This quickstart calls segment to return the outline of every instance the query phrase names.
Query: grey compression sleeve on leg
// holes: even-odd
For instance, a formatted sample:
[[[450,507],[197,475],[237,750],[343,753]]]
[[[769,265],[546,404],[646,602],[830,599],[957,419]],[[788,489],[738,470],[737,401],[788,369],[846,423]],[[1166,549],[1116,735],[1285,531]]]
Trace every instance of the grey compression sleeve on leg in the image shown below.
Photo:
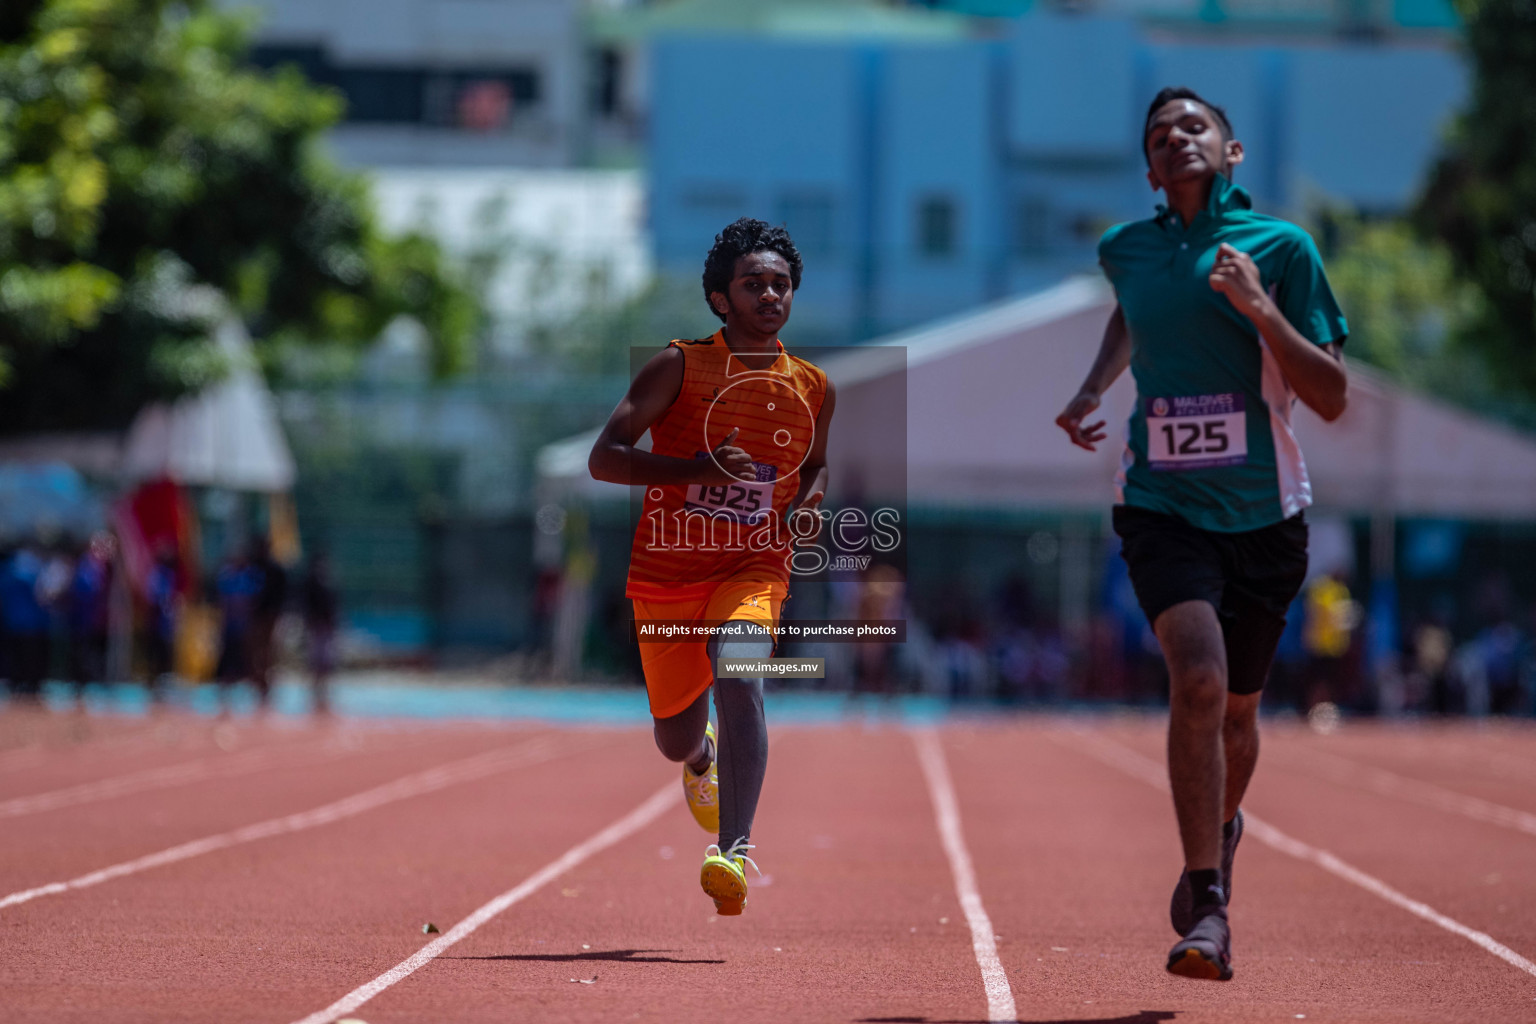
[[[720,824],[719,845],[725,853],[739,840],[749,838],[766,770],[768,747],[766,724],[763,707],[764,678],[722,678],[716,675],[714,683],[717,724],[717,758],[720,801]],[[736,621],[729,624],[739,632],[732,636],[715,635],[708,644],[712,667],[722,658],[761,659],[772,655],[773,642],[767,630],[753,624]]]

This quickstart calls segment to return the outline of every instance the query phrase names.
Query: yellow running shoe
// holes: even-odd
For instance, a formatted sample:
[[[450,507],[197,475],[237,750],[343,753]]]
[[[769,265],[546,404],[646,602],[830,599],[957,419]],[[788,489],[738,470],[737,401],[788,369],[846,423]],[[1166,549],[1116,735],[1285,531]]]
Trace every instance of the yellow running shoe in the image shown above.
[[[741,915],[746,904],[748,888],[744,867],[749,864],[761,875],[760,869],[746,853],[754,847],[744,839],[740,839],[723,855],[718,845],[711,845],[706,850],[706,858],[701,868],[701,888],[714,900],[717,914],[724,916]]]
[[[713,759],[707,771],[696,775],[687,765],[683,764],[683,786],[688,807],[698,824],[708,833],[719,833],[719,809],[717,759]],[[706,736],[709,740],[711,748],[715,750],[715,732],[712,723],[706,726]]]

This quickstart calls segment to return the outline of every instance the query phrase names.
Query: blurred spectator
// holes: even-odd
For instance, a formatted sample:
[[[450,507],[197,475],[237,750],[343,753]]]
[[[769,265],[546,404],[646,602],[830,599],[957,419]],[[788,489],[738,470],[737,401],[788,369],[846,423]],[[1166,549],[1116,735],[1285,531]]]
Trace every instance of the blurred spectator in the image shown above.
[[[144,634],[148,680],[151,698],[157,701],[163,698],[165,682],[175,666],[173,658],[180,600],[179,562],[175,549],[169,545],[162,545],[157,552],[155,561],[146,580],[147,611]]]
[[[220,654],[216,674],[218,682],[227,689],[230,684],[249,677],[250,636],[255,609],[256,597],[260,589],[260,580],[242,551],[236,551],[227,557],[215,577],[215,589],[222,619]]]
[[[1067,698],[1071,661],[1059,636],[1054,630],[1026,628],[1015,626],[1000,639],[994,654],[998,679],[998,696],[1006,701],[1055,702]]]
[[[1508,618],[1484,630],[1480,638],[1483,647],[1489,691],[1490,710],[1496,714],[1516,713],[1522,705],[1522,684],[1521,673],[1526,637],[1513,620]]]
[[[29,543],[16,550],[0,569],[0,618],[4,619],[5,659],[13,695],[23,701],[34,702],[40,700],[41,684],[47,671],[49,632],[49,615],[40,597],[39,584],[45,563],[36,547]]]
[[[979,620],[968,597],[962,592],[951,592],[941,596],[933,629],[932,670],[937,677],[932,689],[958,702],[988,696],[990,689],[990,668],[984,646],[985,640]]]
[[[332,577],[329,559],[322,551],[312,556],[303,584],[302,597],[308,666],[311,674],[313,707],[318,714],[330,713],[329,681],[337,662],[336,644],[339,621],[339,597]]]
[[[995,629],[982,642],[988,651],[996,681],[996,697],[1007,704],[1037,699],[1039,682],[1034,603],[1027,581],[1018,575],[1012,575],[1004,581],[995,599],[997,614]]]
[[[286,606],[288,586],[286,570],[272,556],[266,537],[258,537],[253,542],[249,568],[254,589],[249,630],[247,634],[249,646],[248,663],[251,678],[256,687],[259,702],[265,707],[270,698],[271,672],[274,661],[274,637],[276,626]]]
[[[1450,668],[1453,639],[1450,631],[1439,616],[1431,616],[1415,626],[1409,634],[1406,655],[1406,704],[1409,709],[1424,709],[1440,715],[1449,713],[1452,709]]]
[[[1305,704],[1307,709],[1323,701],[1340,702],[1353,693],[1347,671],[1353,631],[1360,615],[1341,573],[1317,575],[1306,587],[1303,644],[1307,657]]]
[[[952,633],[940,640],[936,648],[946,695],[953,701],[971,700],[984,696],[988,681],[987,661],[979,648],[973,634],[961,633]]]
[[[553,635],[555,616],[559,605],[562,580],[562,574],[559,565],[549,565],[539,568],[534,585],[530,621],[532,642],[529,650],[531,670],[541,674],[547,670],[553,646]],[[622,645],[627,649],[630,644]]]
[[[3,601],[3,592],[0,592],[0,683],[6,683],[8,690],[13,679],[11,665],[11,646]],[[1,589],[15,550],[7,544],[0,543],[0,587]]]
[[[1130,698],[1129,676],[1132,663],[1123,649],[1124,633],[1110,611],[1101,611],[1093,616],[1089,628],[1087,654],[1087,675],[1081,697],[1091,700],[1124,701]]]
[[[71,645],[68,610],[69,593],[74,571],[74,543],[67,539],[55,544],[43,557],[43,566],[37,582],[37,595],[48,616],[48,633],[47,648],[44,655],[44,676],[54,676],[60,665],[60,655],[67,655]]]
[[[110,534],[98,533],[90,541],[76,562],[69,582],[66,603],[67,634],[69,638],[68,673],[82,699],[86,683],[103,681],[109,640],[111,571],[115,543]]]
[[[1519,662],[1518,676],[1521,697],[1518,706],[1513,709],[1514,713],[1529,716],[1536,716],[1536,603],[1528,611],[1528,624]]]
[[[1136,598],[1125,561],[1120,555],[1120,542],[1107,546],[1103,567],[1102,612],[1095,623],[1095,629],[1102,631],[1101,648],[1096,648],[1090,657],[1097,659],[1111,659],[1117,667],[1090,668],[1091,679],[1084,695],[1142,703],[1166,698],[1168,685],[1166,668],[1157,639]],[[1097,681],[1100,671],[1108,672],[1107,681]]]
[[[855,618],[862,622],[900,620],[903,616],[905,588],[900,570],[886,564],[874,564],[868,571],[859,588]],[[868,641],[854,645],[853,687],[854,693],[871,693],[889,696],[895,692],[894,644],[884,641]]]
[[[1453,663],[1466,714],[1480,718],[1490,713],[1518,713],[1525,706],[1525,667],[1527,638],[1510,617],[1503,618],[1482,629],[1472,640],[1457,649]]]
[[[998,699],[1005,703],[1015,703],[1031,699],[1036,665],[1033,636],[1028,629],[1018,625],[1004,626],[1002,634],[992,646],[992,656],[996,667]]]
[[[1485,717],[1489,710],[1489,689],[1481,644],[1476,639],[1460,645],[1454,652],[1451,665],[1453,702],[1456,710],[1472,717]]]

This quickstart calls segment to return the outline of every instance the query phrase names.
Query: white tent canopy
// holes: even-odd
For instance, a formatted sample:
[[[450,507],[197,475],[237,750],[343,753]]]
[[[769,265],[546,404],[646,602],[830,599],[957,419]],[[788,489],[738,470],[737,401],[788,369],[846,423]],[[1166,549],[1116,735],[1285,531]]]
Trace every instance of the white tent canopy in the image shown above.
[[[1081,277],[1032,295],[881,340],[825,363],[839,393],[829,452],[833,505],[846,481],[858,480],[862,498],[880,498],[901,487],[912,504],[1102,511],[1113,501],[1113,482],[1135,393],[1128,373],[1110,390],[1098,415],[1109,421],[1109,439],[1092,455],[1070,444],[1053,420],[1083,381],[1115,301],[1109,288],[1097,279]],[[1335,512],[1466,518],[1536,519],[1536,439],[1398,387],[1352,361],[1349,408],[1339,420],[1329,425],[1298,402],[1293,422],[1320,508]],[[585,457],[596,435],[592,432],[544,448],[538,464],[546,491],[624,497],[624,488],[588,483]],[[896,465],[899,446],[891,444],[879,407],[904,400],[906,408],[905,464]]]
[[[273,399],[257,371],[248,336],[239,320],[230,316],[217,327],[214,341],[232,365],[228,375],[207,389],[169,404],[154,404],[141,411],[130,428],[123,457],[124,472],[133,481],[166,476],[182,484],[258,492],[284,492],[291,488],[296,477],[293,458],[280,428]]]

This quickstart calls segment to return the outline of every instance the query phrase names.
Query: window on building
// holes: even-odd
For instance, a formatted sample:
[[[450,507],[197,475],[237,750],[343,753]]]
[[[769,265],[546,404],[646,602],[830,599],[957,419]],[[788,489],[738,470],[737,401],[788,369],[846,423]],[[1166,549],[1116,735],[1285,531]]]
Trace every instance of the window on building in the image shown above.
[[[919,200],[917,211],[917,247],[920,254],[930,258],[950,258],[958,251],[959,215],[957,204],[950,196],[925,196]]]
[[[776,211],[778,221],[784,224],[803,256],[825,256],[835,249],[835,204],[831,194],[820,190],[786,192],[780,197]]]
[[[345,121],[356,123],[391,124],[421,124],[487,130],[499,129],[514,120],[517,112],[538,104],[542,94],[539,70],[525,67],[437,68],[337,64],[324,46],[263,46],[253,47],[249,60],[259,67],[296,66],[313,82],[337,88],[346,97]]]
[[[429,125],[492,130],[515,120],[518,113],[537,103],[540,97],[540,82],[537,72],[525,69],[457,69],[427,72],[423,76],[421,121]]]
[[[249,60],[258,67],[271,68],[290,66],[297,68],[308,80],[319,84],[334,84],[334,70],[324,47],[316,45],[288,45],[256,44],[249,50]]]
[[[621,52],[612,48],[603,48],[591,53],[591,100],[593,112],[603,116],[611,117],[621,114],[623,63]]]

